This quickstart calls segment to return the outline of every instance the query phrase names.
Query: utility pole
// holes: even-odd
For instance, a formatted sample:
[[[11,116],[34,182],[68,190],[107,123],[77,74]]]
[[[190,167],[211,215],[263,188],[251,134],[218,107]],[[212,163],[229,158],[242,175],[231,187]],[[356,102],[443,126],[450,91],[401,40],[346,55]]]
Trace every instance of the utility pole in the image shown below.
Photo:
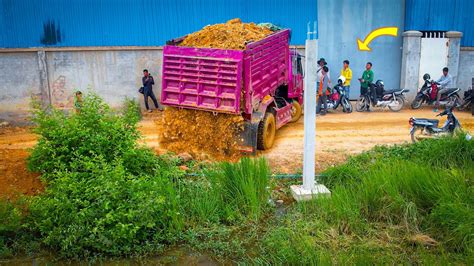
[[[310,23],[308,23],[307,38],[305,45],[305,58],[304,93],[304,150],[303,173],[303,185],[295,185],[291,186],[292,194],[296,201],[307,200],[323,195],[330,195],[330,191],[322,184],[317,184],[315,180],[315,164],[316,128],[316,99],[317,61],[318,50],[317,29],[317,23],[314,21],[314,27],[312,32],[310,28]]]

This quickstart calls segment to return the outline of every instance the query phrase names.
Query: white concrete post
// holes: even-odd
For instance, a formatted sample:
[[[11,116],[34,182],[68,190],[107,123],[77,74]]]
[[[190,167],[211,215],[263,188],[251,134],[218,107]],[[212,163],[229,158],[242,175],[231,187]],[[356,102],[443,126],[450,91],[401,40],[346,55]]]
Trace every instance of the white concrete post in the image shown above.
[[[402,54],[401,75],[400,85],[401,89],[406,89],[410,90],[408,96],[410,100],[415,98],[419,84],[419,77],[421,54],[421,41],[422,33],[418,31],[408,31],[403,33],[403,50]]]
[[[316,184],[315,179],[315,163],[316,155],[315,151],[316,145],[316,95],[317,63],[318,45],[316,37],[317,33],[316,31],[317,27],[315,23],[314,32],[311,32],[308,25],[308,39],[306,40],[305,53],[305,66],[304,89],[304,141],[303,176],[303,186],[294,185],[290,187],[294,198],[298,201],[311,199],[321,194],[327,195],[331,193],[329,191],[324,185]],[[311,35],[313,35],[314,39],[311,39]]]
[[[453,87],[457,87],[458,74],[459,70],[460,48],[460,43],[462,36],[462,32],[452,31],[448,31],[445,36],[449,39],[448,55],[448,59],[447,66],[449,69],[449,73],[453,78]]]
[[[303,174],[303,187],[308,190],[314,189],[315,183],[315,145],[316,141],[315,137],[316,133],[316,115],[315,111],[316,107],[316,81],[317,77],[316,72],[317,68],[316,64],[317,60],[317,42],[316,38],[311,40],[306,40],[305,51],[305,67],[304,90],[304,151]]]

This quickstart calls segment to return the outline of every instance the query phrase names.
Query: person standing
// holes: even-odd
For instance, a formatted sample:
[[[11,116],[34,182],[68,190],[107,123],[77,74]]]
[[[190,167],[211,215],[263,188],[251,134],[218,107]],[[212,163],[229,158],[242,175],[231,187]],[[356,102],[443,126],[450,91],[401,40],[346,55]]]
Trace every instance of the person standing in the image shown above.
[[[321,80],[323,67],[328,65],[324,58],[320,58],[317,62],[318,66],[317,73],[317,82],[319,82]],[[326,74],[328,78],[328,85],[330,85],[330,74],[328,71]],[[319,88],[319,85],[318,86]]]
[[[327,97],[329,94],[328,88],[329,84],[329,79],[327,73],[328,75],[329,70],[327,66],[323,66],[321,70],[322,75],[320,81],[319,80],[318,97],[316,112],[318,114],[325,115],[327,111]],[[324,109],[322,111],[321,109],[321,105],[324,105]]]
[[[152,87],[154,84],[154,80],[152,76],[149,73],[147,69],[143,70],[144,75],[142,79],[143,89],[144,98],[145,106],[148,112],[152,112],[152,111],[149,107],[148,102],[148,98],[149,96],[152,100],[155,106],[155,108],[161,110],[161,109],[153,92]]]
[[[441,96],[444,93],[451,87],[452,87],[452,77],[449,73],[448,75],[449,69],[446,67],[443,68],[443,73],[442,75],[436,82],[440,85],[437,94],[437,99],[434,110],[432,111],[437,112],[438,112],[439,104]]]
[[[372,62],[367,62],[366,66],[366,70],[363,72],[362,76],[363,77],[358,80],[361,82],[361,87],[360,92],[361,96],[365,95],[370,92],[371,95],[368,97],[371,97],[373,101],[375,101],[375,97],[374,96],[376,92],[372,85],[374,78],[374,74],[372,70],[371,71],[372,66]],[[367,104],[367,111],[370,111],[370,104],[371,103]],[[370,86],[370,90],[369,92],[369,88]]]
[[[346,94],[347,99],[349,99],[350,93],[350,84],[352,77],[352,71],[349,67],[349,62],[348,60],[344,60],[343,63],[343,68],[341,71],[341,75],[345,78],[345,82],[343,84],[343,88]]]

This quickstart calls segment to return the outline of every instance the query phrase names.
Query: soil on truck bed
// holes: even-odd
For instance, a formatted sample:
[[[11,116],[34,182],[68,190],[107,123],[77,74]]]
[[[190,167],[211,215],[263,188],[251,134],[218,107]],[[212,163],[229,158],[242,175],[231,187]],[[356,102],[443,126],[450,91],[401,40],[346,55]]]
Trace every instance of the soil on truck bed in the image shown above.
[[[244,50],[246,43],[260,40],[273,33],[269,28],[259,26],[253,23],[242,23],[241,19],[236,18],[225,23],[219,24],[209,25],[198,31],[190,34],[186,36],[182,43],[178,44],[182,46],[204,48],[216,48],[227,49]]]
[[[435,119],[435,114],[430,109],[426,108],[421,110],[403,110],[399,113],[377,110],[370,113],[359,113],[355,112],[351,114],[337,113],[330,113],[325,116],[317,118],[317,163],[318,171],[342,162],[349,156],[369,149],[377,145],[389,145],[410,142],[408,119],[413,116]],[[26,169],[26,159],[29,154],[28,149],[33,147],[36,142],[36,137],[29,128],[0,128],[0,196],[10,197],[19,193],[31,195],[42,191],[43,187],[37,174],[29,173]],[[274,172],[279,173],[292,173],[301,172],[303,157],[303,138],[304,134],[303,117],[295,123],[288,124],[277,131],[275,144],[272,149],[258,154],[267,158]],[[156,123],[160,123],[163,114],[159,112],[146,114],[138,126],[143,135],[143,142],[160,154],[168,151],[160,146],[159,131]],[[467,112],[455,112],[464,128],[474,134],[474,117]],[[182,152],[189,152],[184,146]]]

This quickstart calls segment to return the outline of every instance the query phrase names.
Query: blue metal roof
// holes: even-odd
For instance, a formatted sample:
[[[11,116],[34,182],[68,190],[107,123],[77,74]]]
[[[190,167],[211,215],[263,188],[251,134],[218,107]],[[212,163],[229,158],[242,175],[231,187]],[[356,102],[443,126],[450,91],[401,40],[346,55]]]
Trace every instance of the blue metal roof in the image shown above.
[[[461,40],[461,46],[474,46],[474,0],[406,0],[405,30],[436,31],[460,31],[464,34]]]
[[[159,46],[164,44],[167,40],[178,37],[197,30],[208,24],[222,23],[230,19],[238,17],[245,22],[269,22],[283,27],[292,29],[292,44],[303,44],[306,37],[306,26],[308,21],[317,21],[317,7],[316,0],[302,0],[298,1],[284,0],[267,1],[263,0],[237,0],[233,1],[215,0],[191,0],[169,1],[135,0],[33,0],[0,0],[0,47],[8,48],[52,46]]]

